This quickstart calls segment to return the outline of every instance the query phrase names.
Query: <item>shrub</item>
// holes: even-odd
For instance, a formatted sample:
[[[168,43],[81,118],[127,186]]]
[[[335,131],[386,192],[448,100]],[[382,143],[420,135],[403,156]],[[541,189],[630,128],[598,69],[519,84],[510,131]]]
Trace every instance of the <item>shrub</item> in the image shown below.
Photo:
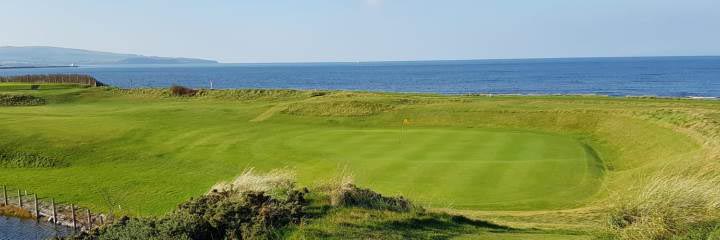
[[[182,86],[174,85],[170,88],[170,92],[172,96],[186,96],[190,97],[191,96],[195,96],[198,92],[198,90],[196,90]]]
[[[0,95],[0,106],[33,106],[42,105],[46,103],[45,99],[39,97],[28,95]]]
[[[369,189],[361,188],[358,187],[353,184],[345,184],[339,191],[335,191],[331,196],[331,204],[335,206],[354,207],[358,207],[381,210],[404,212],[412,210],[416,208],[410,201],[402,197],[386,197]]]
[[[192,199],[179,205],[174,211],[160,218],[129,218],[125,217],[116,223],[95,230],[76,238],[81,239],[204,239],[275,239],[280,237],[278,233],[291,224],[299,222],[303,215],[303,209],[306,204],[303,192],[292,191],[286,200],[275,199],[261,192],[246,192],[241,194],[239,198],[230,192],[214,192],[196,199]]]

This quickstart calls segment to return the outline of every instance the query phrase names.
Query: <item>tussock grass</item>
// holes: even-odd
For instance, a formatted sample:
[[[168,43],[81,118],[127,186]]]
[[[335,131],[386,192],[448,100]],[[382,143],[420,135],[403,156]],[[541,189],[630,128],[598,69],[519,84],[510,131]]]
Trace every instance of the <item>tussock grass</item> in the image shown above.
[[[699,225],[718,220],[720,216],[720,176],[716,175],[686,176],[666,176],[655,176],[645,185],[628,192],[635,192],[617,200],[619,204],[612,209],[609,224],[610,230],[621,239],[670,239],[674,236],[681,235]]]
[[[287,197],[288,193],[295,189],[296,185],[296,173],[289,169],[275,169],[265,174],[257,173],[252,167],[243,171],[240,175],[230,182],[221,182],[213,186],[210,192],[229,192],[239,194],[247,192],[263,192],[273,197],[283,199]]]
[[[26,219],[30,219],[34,217],[30,211],[14,206],[0,204],[0,216],[8,216]]]

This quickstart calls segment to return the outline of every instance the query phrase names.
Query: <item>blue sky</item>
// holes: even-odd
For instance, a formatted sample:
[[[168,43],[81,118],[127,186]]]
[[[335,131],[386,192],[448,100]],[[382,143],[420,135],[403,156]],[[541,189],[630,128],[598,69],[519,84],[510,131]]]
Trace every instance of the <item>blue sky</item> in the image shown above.
[[[0,6],[0,45],[24,46],[33,45],[56,46],[150,55],[196,57],[214,59],[226,62],[277,62],[466,59],[611,56],[720,55],[720,1],[716,0],[253,0],[128,0],[122,1],[100,0],[3,0]]]

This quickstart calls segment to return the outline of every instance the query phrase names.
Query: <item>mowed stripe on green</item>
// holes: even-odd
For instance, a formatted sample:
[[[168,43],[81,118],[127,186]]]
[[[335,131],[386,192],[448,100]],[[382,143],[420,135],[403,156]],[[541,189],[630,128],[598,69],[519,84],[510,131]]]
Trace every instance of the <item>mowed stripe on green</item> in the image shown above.
[[[449,205],[458,208],[483,209],[518,209],[551,208],[577,204],[591,193],[598,182],[595,176],[587,176],[598,169],[588,169],[594,159],[586,154],[580,142],[572,138],[561,136],[523,132],[493,131],[477,129],[408,129],[404,130],[334,130],[318,131],[288,139],[293,149],[305,149],[326,163],[334,163],[350,170],[360,183],[370,186],[386,193],[402,194],[435,206]],[[591,177],[594,181],[583,181]]]

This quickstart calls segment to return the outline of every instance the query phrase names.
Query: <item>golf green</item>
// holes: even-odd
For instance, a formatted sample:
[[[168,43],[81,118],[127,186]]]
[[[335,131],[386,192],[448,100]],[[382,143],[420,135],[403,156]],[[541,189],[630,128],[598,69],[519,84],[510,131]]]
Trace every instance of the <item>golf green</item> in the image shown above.
[[[402,130],[324,130],[295,136],[286,140],[288,148],[309,153],[311,161],[298,166],[304,173],[312,176],[323,175],[328,166],[340,166],[352,173],[358,182],[385,193],[400,194],[434,206],[473,209],[511,209],[548,208],[572,205],[593,193],[602,173],[598,160],[588,147],[575,139],[563,136],[522,132],[474,129],[406,129]]]

